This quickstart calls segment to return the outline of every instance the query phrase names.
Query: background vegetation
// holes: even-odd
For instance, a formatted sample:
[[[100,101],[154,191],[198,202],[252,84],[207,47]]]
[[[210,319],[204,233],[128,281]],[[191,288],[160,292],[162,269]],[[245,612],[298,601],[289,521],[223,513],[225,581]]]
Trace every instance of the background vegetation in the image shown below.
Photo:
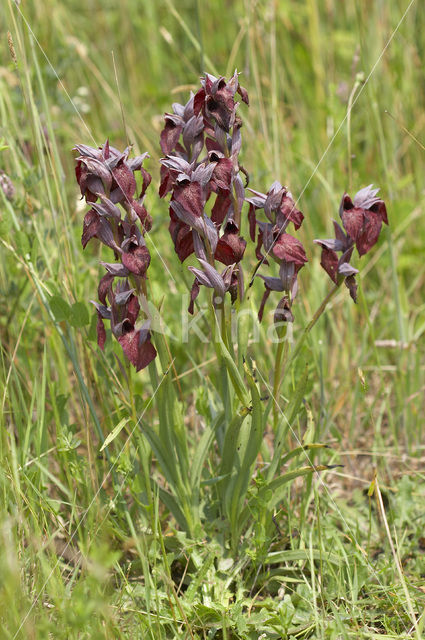
[[[217,0],[213,2],[161,0],[5,2],[1,4],[0,103],[0,167],[13,182],[14,194],[0,192],[1,409],[0,414],[0,614],[3,638],[421,638],[425,603],[424,474],[424,268],[425,16],[420,0],[301,0]],[[83,213],[75,181],[72,148],[77,141],[96,146],[108,137],[117,148],[133,142],[137,152],[149,151],[149,168],[158,187],[159,131],[171,101],[183,102],[203,71],[227,75],[237,67],[252,103],[243,113],[243,162],[257,188],[265,191],[276,178],[291,189],[307,217],[301,234],[310,262],[301,274],[294,332],[301,330],[329,287],[312,238],[327,237],[343,191],[375,183],[387,205],[391,225],[372,254],[362,261],[359,303],[356,307],[342,289],[312,334],[298,368],[284,390],[288,400],[294,395],[307,362],[309,379],[295,427],[299,439],[311,437],[330,446],[325,461],[345,466],[290,486],[274,523],[252,528],[235,565],[215,541],[187,539],[155,499],[147,511],[141,500],[140,431],[122,448],[130,429],[128,388],[111,346],[104,355],[97,349],[91,304],[98,278],[98,249],[90,247],[83,253],[80,240]],[[148,241],[153,258],[150,270],[151,290],[169,328],[178,332],[181,298],[187,279],[168,238],[168,209],[151,188],[146,201],[155,223]],[[209,381],[217,374],[214,352],[195,339],[189,349],[173,342],[174,364],[186,407],[188,435],[196,441]],[[137,410],[155,425],[149,375],[134,374]],[[260,349],[252,352],[265,379],[273,366],[276,348],[264,338]],[[124,429],[101,453],[102,440],[119,425]],[[251,301],[257,306],[263,290],[257,282]],[[346,119],[350,97],[355,107]]]

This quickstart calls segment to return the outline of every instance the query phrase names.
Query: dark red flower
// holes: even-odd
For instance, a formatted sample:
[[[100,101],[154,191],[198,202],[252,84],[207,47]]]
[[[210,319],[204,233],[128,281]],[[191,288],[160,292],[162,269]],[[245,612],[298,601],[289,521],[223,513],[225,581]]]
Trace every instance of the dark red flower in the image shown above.
[[[216,162],[211,181],[211,188],[216,192],[224,191],[229,192],[232,186],[233,168],[233,161],[229,158],[224,157],[223,154],[218,155],[218,152],[212,151],[209,155],[210,162]]]
[[[255,232],[255,211],[263,209],[269,221],[277,226],[280,231],[284,231],[290,222],[294,223],[295,230],[299,229],[305,216],[296,208],[292,195],[288,189],[276,181],[271,186],[267,194],[249,189],[253,195],[245,200],[250,203],[249,216],[251,238]]]
[[[127,358],[138,371],[146,367],[149,363],[153,361],[157,354],[156,350],[151,341],[150,331],[140,329],[140,330],[132,329],[124,333],[118,338],[124,353]]]
[[[349,264],[353,252],[354,246],[353,240],[341,228],[334,220],[335,239],[314,240],[314,242],[322,247],[321,261],[321,265],[334,283],[337,284],[344,280],[346,285],[349,289],[352,298],[356,303],[357,293],[357,286],[355,280],[355,276],[359,271]],[[338,257],[337,251],[342,253],[341,257]]]
[[[215,253],[215,258],[225,265],[230,265],[235,263],[239,263],[242,259],[246,248],[246,241],[239,235],[237,227],[230,221],[226,226],[224,235],[219,238]]]
[[[213,119],[225,132],[229,131],[234,122],[236,110],[235,93],[238,92],[241,96],[243,101],[249,104],[248,94],[239,84],[237,71],[228,82],[224,77],[217,78],[209,74],[205,75],[201,82],[203,86],[196,94],[194,98],[194,112],[197,116],[201,111],[208,120]]]
[[[183,123],[182,118],[171,114],[165,114],[164,118],[165,120],[165,126],[161,133],[160,142],[161,149],[165,155],[170,154],[175,148],[179,140],[183,127]]]
[[[353,200],[346,194],[343,196],[340,207],[340,214],[344,228],[348,235],[355,244],[360,256],[368,253],[378,240],[383,222],[388,225],[388,221],[385,203],[376,195],[380,189],[372,189],[373,185],[369,185],[356,193]]]
[[[146,278],[146,272],[150,263],[150,254],[146,245],[140,246],[132,242],[128,247],[127,251],[123,252],[121,256],[122,264],[132,273],[143,278]]]
[[[228,213],[232,205],[232,199],[228,191],[222,191],[217,194],[214,205],[211,211],[211,220],[219,227],[220,227]]]
[[[292,236],[286,233],[281,233],[273,243],[272,250],[273,256],[279,260],[282,260],[286,262],[292,263],[296,266],[297,270],[303,266],[307,261],[305,251],[301,242]]]
[[[204,202],[202,186],[199,182],[192,182],[188,179],[187,181],[182,181],[175,186],[173,193],[173,200],[178,201],[186,211],[193,214],[194,216],[201,217],[203,213],[204,206]]]
[[[170,218],[169,231],[174,244],[175,250],[181,262],[182,262],[194,252],[193,236],[191,228],[177,217],[170,206]]]
[[[120,343],[127,359],[139,370],[147,365],[157,354],[151,341],[147,323],[141,329],[135,327],[140,311],[139,298],[150,262],[150,255],[143,236],[153,223],[144,205],[145,192],[151,181],[151,176],[142,166],[147,153],[128,159],[129,149],[122,152],[110,146],[108,141],[98,149],[82,145],[75,146],[80,155],[77,159],[76,174],[81,192],[92,205],[84,220],[82,243],[84,248],[91,238],[96,238],[114,251],[115,263],[100,262],[108,272],[101,280],[98,287],[99,302],[94,302],[97,312],[97,339],[99,347],[103,350],[106,338],[104,320],[110,320],[112,334]],[[142,187],[139,197],[135,198],[137,184],[135,175],[139,170],[142,177]],[[113,281],[119,279],[117,286],[113,290]],[[129,278],[134,288],[130,289]]]

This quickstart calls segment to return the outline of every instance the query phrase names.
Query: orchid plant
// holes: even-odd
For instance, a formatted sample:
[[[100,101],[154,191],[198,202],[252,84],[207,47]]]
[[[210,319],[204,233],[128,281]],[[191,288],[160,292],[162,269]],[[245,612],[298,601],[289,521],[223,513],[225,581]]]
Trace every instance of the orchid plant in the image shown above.
[[[339,210],[341,225],[334,220],[335,239],[314,240],[322,248],[321,264],[334,285],[290,351],[283,328],[294,321],[293,304],[297,296],[299,271],[308,263],[304,245],[295,235],[305,219],[289,189],[275,180],[266,194],[248,187],[249,177],[241,162],[242,121],[238,114],[240,103],[250,104],[236,71],[230,79],[204,74],[199,90],[184,104],[173,103],[171,113],[166,113],[160,139],[161,150],[159,197],[169,199],[169,230],[176,254],[182,263],[194,254],[199,265],[187,267],[194,277],[190,292],[190,314],[203,287],[213,291],[209,301],[213,320],[222,312],[220,330],[215,334],[217,355],[223,375],[216,391],[221,410],[213,409],[193,457],[189,452],[184,422],[184,407],[177,398],[175,384],[168,377],[158,394],[159,430],[142,423],[144,436],[159,464],[165,481],[157,483],[158,494],[181,528],[193,535],[199,534],[207,519],[206,504],[229,523],[232,551],[236,555],[241,534],[249,527],[250,500],[261,500],[265,522],[270,523],[274,508],[278,505],[285,484],[298,475],[307,475],[328,466],[312,464],[283,474],[282,465],[305,452],[307,446],[316,451],[325,445],[312,443],[298,447],[294,452],[285,452],[285,434],[300,411],[303,385],[290,407],[289,418],[280,411],[279,392],[284,373],[297,356],[307,336],[343,282],[348,287],[352,300],[357,301],[356,269],[351,263],[355,247],[361,258],[377,243],[383,223],[388,224],[386,207],[371,184],[357,192],[353,199],[344,193]],[[148,366],[153,384],[159,380],[155,358],[158,352],[163,372],[170,366],[170,350],[152,331],[147,300],[147,281],[150,255],[144,238],[154,224],[143,203],[152,178],[143,166],[147,153],[131,158],[129,147],[121,153],[107,142],[99,148],[77,145],[76,174],[81,193],[90,207],[83,221],[82,247],[95,238],[113,252],[114,260],[100,263],[106,271],[98,285],[98,301],[93,302],[97,312],[97,341],[102,350],[106,339],[104,322],[109,320],[112,334],[122,346],[124,356],[138,371]],[[274,313],[274,324],[281,339],[277,350],[272,393],[263,397],[253,366],[246,361],[246,352],[236,354],[226,329],[226,307],[241,305],[246,295],[243,263],[247,254],[259,260],[248,287],[262,278],[265,289],[257,316],[262,320],[266,303],[273,291],[280,294]],[[269,414],[273,406],[275,445],[257,493],[253,498],[250,488],[260,450],[264,459],[263,434],[269,427]],[[218,477],[207,476],[206,456],[218,457]],[[248,245],[241,232],[246,226],[252,244]],[[145,485],[146,494],[156,481],[153,477]],[[278,275],[271,272],[271,261],[278,265]],[[231,298],[226,306],[226,294]]]

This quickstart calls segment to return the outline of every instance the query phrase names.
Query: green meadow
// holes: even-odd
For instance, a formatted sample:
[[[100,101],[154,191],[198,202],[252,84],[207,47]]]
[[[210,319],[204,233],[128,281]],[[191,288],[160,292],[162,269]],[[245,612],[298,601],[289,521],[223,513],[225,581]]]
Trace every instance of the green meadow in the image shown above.
[[[0,539],[0,639],[81,639],[294,640],[425,638],[425,263],[425,13],[422,0],[181,0],[1,1],[0,12]],[[208,314],[182,339],[192,275],[178,259],[169,232],[169,203],[159,197],[162,118],[174,102],[185,104],[204,72],[229,78],[237,68],[251,103],[237,107],[243,122],[241,160],[253,189],[266,193],[275,179],[289,188],[306,219],[298,234],[309,261],[299,273],[290,351],[333,285],[321,266],[316,238],[330,238],[342,196],[373,184],[386,204],[389,223],[368,255],[352,260],[358,270],[358,300],[354,305],[345,286],[339,288],[289,364],[281,385],[273,384],[273,371],[282,356],[271,326],[278,295],[273,291],[261,326],[255,319],[244,325],[245,339],[213,347]],[[82,221],[88,210],[75,179],[75,144],[102,146],[107,139],[120,150],[131,144],[134,154],[149,153],[144,166],[153,176],[144,202],[154,222],[145,238],[151,257],[147,283],[150,301],[167,330],[153,339],[159,354],[154,364],[138,372],[125,364],[121,347],[109,334],[104,352],[96,343],[96,287],[112,254],[96,240],[81,248]],[[245,303],[255,317],[265,288],[256,277]],[[247,282],[256,265],[255,246],[250,240],[243,259]],[[247,204],[242,210],[241,235],[249,239]],[[200,307],[208,302],[205,286],[198,297]]]

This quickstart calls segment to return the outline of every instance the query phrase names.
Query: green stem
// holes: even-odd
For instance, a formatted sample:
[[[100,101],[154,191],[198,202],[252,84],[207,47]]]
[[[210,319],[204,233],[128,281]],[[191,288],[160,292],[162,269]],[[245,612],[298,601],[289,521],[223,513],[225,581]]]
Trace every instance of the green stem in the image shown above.
[[[288,342],[286,338],[287,330],[287,325],[276,328],[279,340],[277,348],[275,365],[274,370],[273,397],[275,401],[273,405],[274,426],[276,430],[279,414],[279,410],[277,396],[278,396],[282,378],[283,378],[285,364],[288,352]]]
[[[311,320],[305,328],[288,359],[284,360],[282,367],[287,372],[290,366],[298,355],[307,337],[325,310],[328,304],[337,293],[343,281],[343,279],[335,285],[326,296],[314,314]],[[284,378],[284,376],[282,376],[276,389],[274,389],[274,393],[275,405],[277,396],[277,395]]]

